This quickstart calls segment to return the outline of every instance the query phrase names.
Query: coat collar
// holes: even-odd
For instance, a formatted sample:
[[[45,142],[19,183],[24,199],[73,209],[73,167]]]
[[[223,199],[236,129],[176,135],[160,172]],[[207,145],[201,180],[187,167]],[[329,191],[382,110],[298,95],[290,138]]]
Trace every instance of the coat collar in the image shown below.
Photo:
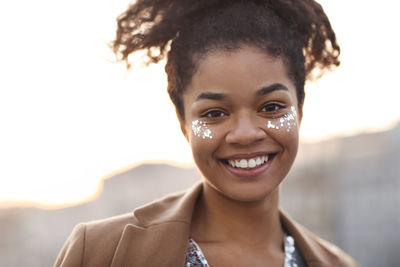
[[[202,183],[198,183],[184,193],[176,194],[151,203],[134,211],[135,217],[138,223],[126,225],[114,256],[111,267],[124,266],[183,266],[184,263],[189,235],[191,219],[196,202],[203,189]],[[329,244],[320,245],[324,242],[295,222],[281,210],[280,215],[282,225],[295,240],[297,246],[300,250],[306,262],[308,267],[320,267],[337,266],[338,260],[337,256],[331,252],[331,247],[336,248]]]
[[[340,266],[338,257],[334,254],[331,253],[332,249],[337,248],[316,236],[305,228],[294,221],[288,215],[282,211],[280,211],[280,217],[282,225],[287,232],[294,238],[296,246],[300,251],[305,261],[309,267],[315,267]],[[321,245],[323,241],[325,244]]]

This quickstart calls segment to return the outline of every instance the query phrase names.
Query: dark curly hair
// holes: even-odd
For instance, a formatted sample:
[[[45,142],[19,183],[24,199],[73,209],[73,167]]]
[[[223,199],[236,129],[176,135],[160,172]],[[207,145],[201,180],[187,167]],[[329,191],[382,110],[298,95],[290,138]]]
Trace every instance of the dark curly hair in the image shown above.
[[[301,112],[305,96],[304,89],[305,80],[319,77],[326,70],[339,65],[340,48],[336,40],[335,34],[325,13],[320,5],[313,0],[138,0],[118,17],[118,26],[115,41],[111,44],[119,60],[126,61],[129,68],[129,55],[140,50],[147,50],[148,63],[156,63],[167,55],[167,62],[165,68],[168,78],[168,92],[180,118],[184,120],[184,113],[182,95],[186,87],[190,82],[200,59],[208,52],[218,49],[231,50],[237,49],[244,45],[254,46],[266,51],[269,55],[282,58],[289,76],[292,80],[296,88],[299,108]]]

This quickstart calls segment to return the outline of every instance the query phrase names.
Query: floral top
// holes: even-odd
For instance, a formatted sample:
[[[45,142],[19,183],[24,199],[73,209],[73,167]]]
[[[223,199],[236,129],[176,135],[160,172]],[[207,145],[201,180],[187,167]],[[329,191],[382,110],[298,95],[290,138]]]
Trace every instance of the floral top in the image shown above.
[[[285,234],[284,251],[285,249],[285,260],[284,267],[305,267],[307,266],[300,252],[296,247],[294,243],[294,239],[289,235]],[[188,247],[186,253],[186,257],[184,267],[210,267],[203,253],[197,243],[191,238],[189,238],[188,243]]]

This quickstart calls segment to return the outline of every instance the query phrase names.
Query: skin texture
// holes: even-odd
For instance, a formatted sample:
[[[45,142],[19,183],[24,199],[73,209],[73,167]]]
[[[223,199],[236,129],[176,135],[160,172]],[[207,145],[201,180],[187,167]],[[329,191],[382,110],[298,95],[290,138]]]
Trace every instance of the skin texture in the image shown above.
[[[298,128],[301,118],[296,117],[296,124],[288,131],[284,128],[279,130],[267,128],[267,121],[278,122],[280,118],[291,111],[291,107],[298,107],[295,87],[289,77],[281,59],[270,56],[257,48],[245,46],[233,51],[212,51],[202,58],[194,75],[183,96],[185,118],[180,120],[182,130],[191,147],[194,159],[205,180],[205,190],[195,210],[191,232],[192,237],[199,243],[211,266],[267,266],[282,266],[284,257],[282,250],[283,234],[278,215],[279,185],[286,176],[292,165],[298,149]],[[246,159],[265,154],[273,154],[273,158],[257,170],[234,170],[225,163],[227,159]],[[201,138],[192,131],[192,122],[198,120],[204,122],[211,131],[213,138]],[[270,88],[269,92],[260,94],[262,88]],[[240,257],[228,257],[233,254]]]

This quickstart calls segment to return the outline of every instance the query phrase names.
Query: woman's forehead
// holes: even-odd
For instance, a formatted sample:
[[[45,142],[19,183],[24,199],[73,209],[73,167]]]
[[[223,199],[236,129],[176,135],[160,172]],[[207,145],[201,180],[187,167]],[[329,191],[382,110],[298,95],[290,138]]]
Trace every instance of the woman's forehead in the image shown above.
[[[232,51],[218,50],[208,53],[201,59],[192,77],[192,80],[187,89],[194,88],[205,88],[209,90],[218,89],[221,87],[234,87],[241,86],[245,88],[248,87],[261,88],[265,86],[277,83],[285,84],[289,83],[292,84],[282,59],[278,57],[273,57],[260,49],[247,46]]]

